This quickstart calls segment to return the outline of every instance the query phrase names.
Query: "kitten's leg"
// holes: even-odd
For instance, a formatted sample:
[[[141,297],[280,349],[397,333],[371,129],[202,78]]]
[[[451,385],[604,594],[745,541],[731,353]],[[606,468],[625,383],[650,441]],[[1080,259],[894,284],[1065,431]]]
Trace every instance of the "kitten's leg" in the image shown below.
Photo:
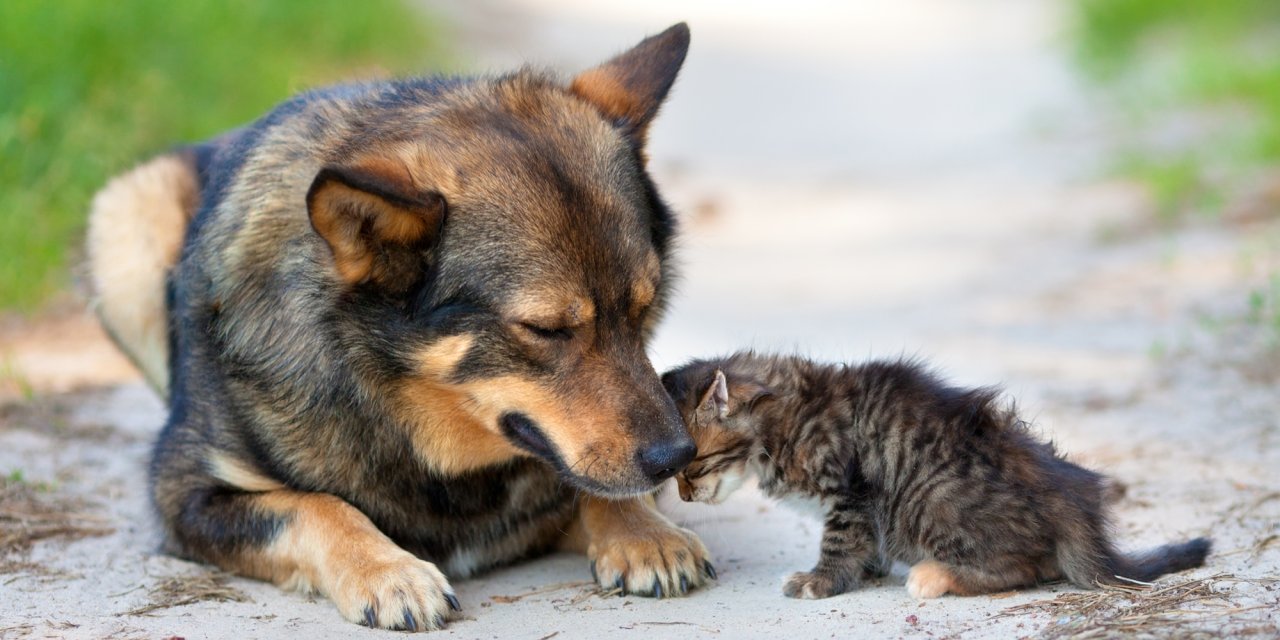
[[[934,560],[926,560],[913,565],[909,571],[906,583],[906,588],[911,596],[918,599],[928,599],[938,597],[952,591],[955,586],[956,579],[954,569],[951,565]]]
[[[1005,558],[982,568],[954,565],[933,560],[922,561],[913,566],[908,575],[906,586],[911,596],[920,599],[934,598],[949,593],[963,596],[997,592],[1034,585],[1037,580],[1037,566],[1029,558]]]
[[[876,555],[864,563],[863,568],[863,579],[874,579],[886,577],[891,573],[892,562]]]
[[[873,525],[865,510],[858,508],[858,504],[851,500],[843,500],[836,503],[828,513],[825,521],[820,556],[817,564],[811,571],[792,574],[784,583],[783,591],[787,597],[812,599],[825,598],[852,590],[858,585],[868,564],[875,559],[876,552]]]

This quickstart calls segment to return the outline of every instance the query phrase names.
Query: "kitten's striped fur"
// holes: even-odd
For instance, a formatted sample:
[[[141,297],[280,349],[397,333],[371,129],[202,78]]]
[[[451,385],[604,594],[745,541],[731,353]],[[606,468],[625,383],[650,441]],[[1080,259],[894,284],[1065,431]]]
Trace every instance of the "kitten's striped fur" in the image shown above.
[[[912,564],[907,586],[914,597],[990,593],[1064,578],[1084,588],[1117,583],[1123,578],[1147,581],[1165,573],[1202,565],[1210,548],[1209,540],[1200,538],[1131,556],[1120,554],[1110,541],[1106,507],[1116,490],[1106,478],[1062,458],[1051,445],[1035,438],[1010,404],[1000,403],[998,390],[951,387],[916,361],[878,361],[855,366],[821,364],[798,358],[740,353],[724,359],[695,361],[662,377],[699,447],[699,456],[676,478],[684,500],[721,502],[750,472],[758,475],[761,489],[771,497],[815,497],[827,508],[819,561],[811,571],[790,576],[783,590],[790,597],[822,598],[854,589],[868,574],[881,573],[895,560]]]

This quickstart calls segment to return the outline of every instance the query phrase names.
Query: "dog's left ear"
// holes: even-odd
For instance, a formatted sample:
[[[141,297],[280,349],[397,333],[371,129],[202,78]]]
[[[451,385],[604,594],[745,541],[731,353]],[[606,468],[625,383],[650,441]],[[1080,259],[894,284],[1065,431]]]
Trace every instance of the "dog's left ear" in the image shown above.
[[[630,50],[595,68],[583,72],[573,79],[570,89],[574,94],[592,104],[617,125],[639,145],[643,146],[648,127],[670,89],[684,61],[690,41],[689,29],[685,23],[679,23],[657,35],[647,38]]]
[[[334,265],[341,279],[351,285],[374,283],[393,290],[407,288],[420,274],[424,253],[438,241],[447,210],[445,198],[437,192],[416,187],[407,170],[389,163],[367,162],[361,164],[326,167],[318,173],[309,190],[306,199],[311,224],[332,250]]]

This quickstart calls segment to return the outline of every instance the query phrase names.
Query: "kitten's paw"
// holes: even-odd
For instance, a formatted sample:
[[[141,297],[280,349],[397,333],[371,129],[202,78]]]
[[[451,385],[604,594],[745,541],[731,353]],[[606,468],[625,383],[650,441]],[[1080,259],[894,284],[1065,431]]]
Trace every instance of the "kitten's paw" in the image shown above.
[[[329,596],[346,619],[359,624],[376,628],[411,631],[436,630],[444,627],[450,611],[460,610],[460,606],[445,576],[431,563],[424,561],[405,551],[396,549],[398,553],[372,554],[341,569],[341,575]]]
[[[626,594],[660,598],[685,595],[688,591],[716,578],[716,573],[709,559],[709,553],[697,535],[691,531],[672,525],[654,523],[622,533],[617,533],[608,539],[590,545],[588,553],[594,578],[604,590],[620,590]]]
[[[851,587],[850,581],[842,576],[824,572],[800,572],[792,574],[784,580],[783,592],[786,597],[805,599],[820,599],[830,597],[848,591]]]
[[[911,596],[918,599],[929,599],[939,597],[953,590],[955,577],[945,564],[931,560],[918,563],[910,569],[906,583],[906,588]]]
[[[889,575],[891,571],[891,562],[876,560],[867,561],[863,566],[863,579],[876,579],[883,578]]]

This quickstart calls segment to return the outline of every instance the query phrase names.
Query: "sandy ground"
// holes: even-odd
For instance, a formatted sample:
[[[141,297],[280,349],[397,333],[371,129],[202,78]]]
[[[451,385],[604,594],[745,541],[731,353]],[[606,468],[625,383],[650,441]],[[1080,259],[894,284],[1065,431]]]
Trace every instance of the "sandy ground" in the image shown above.
[[[684,282],[652,352],[657,366],[744,347],[797,351],[828,360],[919,354],[963,384],[1003,384],[1044,432],[1072,455],[1114,475],[1129,486],[1115,516],[1122,544],[1131,549],[1198,535],[1212,535],[1217,551],[1204,569],[1165,579],[1161,586],[1226,574],[1246,580],[1209,579],[1193,614],[1175,614],[1207,633],[1280,636],[1280,549],[1280,396],[1274,334],[1246,322],[1248,294],[1277,263],[1275,223],[1188,225],[1174,231],[1151,230],[1144,201],[1134,189],[1096,179],[1106,162],[1108,123],[1068,71],[1057,4],[1036,0],[868,2],[705,3],[691,9],[671,0],[599,8],[583,0],[524,1],[439,8],[458,22],[462,62],[474,68],[505,68],[526,60],[566,69],[581,69],[680,19],[690,21],[695,39],[684,74],[652,134],[654,171],[684,221]],[[200,584],[160,589],[170,576],[207,577],[206,569],[156,553],[156,528],[144,497],[147,448],[164,415],[161,405],[103,342],[84,315],[74,315],[53,326],[10,326],[1,330],[0,474],[7,476],[0,526],[44,507],[62,515],[43,521],[112,534],[41,542],[0,565],[0,637],[342,638],[391,635],[346,624],[328,603],[238,578],[213,591],[242,601],[206,601],[132,615],[129,611],[177,600]],[[455,584],[466,614],[438,636],[464,638],[723,637],[1021,637],[1077,631],[1089,622],[1068,605],[1009,609],[1081,593],[1061,585],[1015,594],[916,602],[905,594],[901,569],[875,586],[824,601],[792,601],[780,595],[780,576],[812,566],[821,524],[745,491],[718,508],[682,504],[665,493],[661,501],[676,518],[700,533],[718,561],[720,582],[681,600],[601,597],[590,588],[584,559],[558,555]],[[1158,635],[1190,633],[1142,619]]]

